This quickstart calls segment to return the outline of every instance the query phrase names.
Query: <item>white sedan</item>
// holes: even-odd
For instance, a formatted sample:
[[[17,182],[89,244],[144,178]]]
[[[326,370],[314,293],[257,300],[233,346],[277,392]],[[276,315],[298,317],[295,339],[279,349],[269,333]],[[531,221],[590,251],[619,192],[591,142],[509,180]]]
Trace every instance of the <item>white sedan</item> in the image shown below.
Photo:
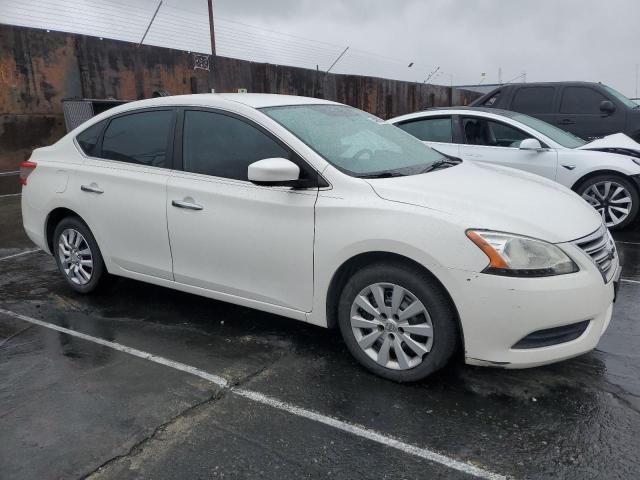
[[[459,158],[507,166],[531,172],[556,181],[578,193],[600,213],[607,227],[617,230],[626,227],[635,219],[640,209],[640,145],[623,134],[612,135],[589,143],[541,120],[520,113],[496,109],[455,107],[443,109],[434,109],[393,118],[389,122],[401,128],[441,152]]]
[[[376,374],[397,381],[416,381],[442,368],[458,350],[472,364],[517,368],[535,366],[576,356],[595,348],[610,321],[619,266],[615,246],[599,215],[577,196],[553,182],[516,170],[447,158],[406,133],[360,110],[324,100],[274,95],[210,94],[166,97],[130,103],[98,115],[51,146],[35,150],[30,160],[22,164],[22,208],[25,231],[38,246],[52,254],[65,281],[75,291],[87,294],[100,286],[109,273],[266,311],[324,327],[339,326],[346,345],[359,362]]]

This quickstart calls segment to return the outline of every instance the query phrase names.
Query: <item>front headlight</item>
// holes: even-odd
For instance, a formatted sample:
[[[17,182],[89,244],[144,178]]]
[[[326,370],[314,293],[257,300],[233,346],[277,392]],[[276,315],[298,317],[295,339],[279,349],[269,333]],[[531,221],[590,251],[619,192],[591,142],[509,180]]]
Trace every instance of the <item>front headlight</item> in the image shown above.
[[[492,274],[519,277],[537,277],[552,276],[577,272],[579,268],[561,249],[550,243],[532,238],[507,233],[482,230],[468,230],[466,233],[469,239],[483,251],[489,257],[490,263],[482,272]]]

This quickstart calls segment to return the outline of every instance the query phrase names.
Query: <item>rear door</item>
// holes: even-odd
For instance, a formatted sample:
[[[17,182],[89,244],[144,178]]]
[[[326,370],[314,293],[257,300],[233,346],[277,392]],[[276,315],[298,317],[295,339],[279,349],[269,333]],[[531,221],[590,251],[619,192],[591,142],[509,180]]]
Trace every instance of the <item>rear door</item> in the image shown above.
[[[552,149],[545,149],[540,151],[520,150],[519,145],[521,141],[527,138],[533,138],[530,134],[513,126],[496,120],[470,116],[461,116],[460,121],[465,143],[460,146],[460,159],[492,163],[527,171],[555,180],[557,164],[557,152]]]
[[[625,129],[626,114],[625,110],[619,107],[614,99],[609,98],[601,91],[589,86],[565,86],[562,90],[559,105],[559,112],[555,124],[560,127],[586,140],[590,140],[615,133],[621,132]],[[611,100],[618,108],[611,115],[600,111],[600,103],[606,100]]]
[[[409,120],[398,123],[396,126],[409,133],[433,148],[445,154],[457,157],[459,153],[459,146],[454,141],[454,133],[452,115],[438,116],[432,116]]]
[[[108,255],[113,263],[126,270],[164,279],[173,279],[166,216],[166,186],[172,169],[172,153],[176,114],[173,108],[156,108],[129,112],[112,117],[102,132],[102,142],[95,145],[92,139],[79,136],[77,140],[86,157],[82,166],[78,167],[73,184],[79,189],[75,193],[79,211],[89,225],[97,239],[104,255]]]
[[[235,297],[307,312],[311,310],[313,295],[314,209],[319,189],[258,186],[247,180],[248,165],[264,158],[285,157],[300,165],[303,178],[316,173],[289,148],[264,129],[247,119],[230,113],[206,109],[185,109],[179,129],[182,139],[182,170],[174,173],[168,184],[168,200],[166,205],[176,281]]]

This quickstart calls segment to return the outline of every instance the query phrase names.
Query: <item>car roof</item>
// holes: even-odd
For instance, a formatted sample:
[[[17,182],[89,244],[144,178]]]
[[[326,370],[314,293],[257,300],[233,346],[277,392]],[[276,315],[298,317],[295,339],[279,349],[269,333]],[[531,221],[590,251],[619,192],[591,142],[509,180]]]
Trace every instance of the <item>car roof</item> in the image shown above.
[[[248,93],[208,93],[204,94],[175,95],[130,102],[118,108],[120,110],[128,110],[137,108],[182,105],[193,105],[209,107],[219,107],[227,105],[231,102],[238,103],[253,108],[259,108],[277,106],[299,105],[312,104],[338,104],[327,100],[301,96],[270,94]]]
[[[497,91],[510,89],[518,87],[549,87],[572,86],[603,86],[602,82],[572,81],[556,81],[554,82],[538,82],[514,83],[498,85],[490,91],[483,95],[472,101],[472,105],[481,104],[485,101],[493,96]]]
[[[561,86],[580,85],[585,86],[604,85],[599,82],[577,81],[555,81],[553,82],[537,82],[517,83],[513,83],[500,85],[496,85],[493,91],[503,88],[526,87],[553,86]]]
[[[394,123],[401,121],[418,118],[422,114],[436,114],[442,112],[442,113],[461,114],[470,114],[485,113],[487,114],[504,116],[508,118],[514,118],[515,116],[524,115],[520,113],[496,108],[461,106],[460,106],[455,107],[435,107],[405,115],[400,116],[390,119],[389,122]]]
[[[244,104],[254,108],[259,108],[277,106],[299,105],[312,104],[339,104],[336,102],[310,97],[290,95],[250,93],[222,93],[218,95],[222,98]],[[212,96],[217,94],[208,94]]]

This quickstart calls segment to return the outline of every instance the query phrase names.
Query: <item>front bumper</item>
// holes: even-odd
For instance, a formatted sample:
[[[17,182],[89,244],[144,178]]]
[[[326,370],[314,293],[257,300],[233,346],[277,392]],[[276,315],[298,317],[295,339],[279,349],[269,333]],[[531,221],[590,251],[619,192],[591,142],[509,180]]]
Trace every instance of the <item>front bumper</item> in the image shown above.
[[[612,281],[605,283],[600,272],[589,257],[572,244],[561,245],[580,267],[580,271],[574,274],[540,278],[513,278],[455,270],[448,271],[454,279],[455,286],[450,292],[458,310],[463,331],[465,347],[465,360],[469,364],[507,368],[527,368],[556,362],[580,355],[594,349],[607,328],[611,319],[614,299],[614,283],[619,276],[620,268],[616,257],[616,273]],[[577,323],[589,321],[588,326],[579,337],[563,343],[535,348],[512,348],[515,344],[531,333]]]

